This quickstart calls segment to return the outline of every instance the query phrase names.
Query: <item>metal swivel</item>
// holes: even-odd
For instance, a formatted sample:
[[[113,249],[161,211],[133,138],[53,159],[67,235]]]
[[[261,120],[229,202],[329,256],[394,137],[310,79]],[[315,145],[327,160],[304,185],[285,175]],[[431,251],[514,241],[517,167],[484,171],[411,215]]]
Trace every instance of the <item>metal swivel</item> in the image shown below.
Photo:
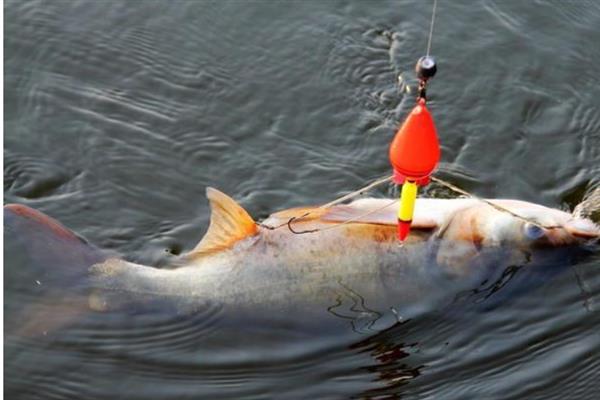
[[[415,68],[416,73],[418,78],[422,81],[426,81],[434,76],[437,70],[437,66],[434,57],[430,56],[422,56],[418,61]]]

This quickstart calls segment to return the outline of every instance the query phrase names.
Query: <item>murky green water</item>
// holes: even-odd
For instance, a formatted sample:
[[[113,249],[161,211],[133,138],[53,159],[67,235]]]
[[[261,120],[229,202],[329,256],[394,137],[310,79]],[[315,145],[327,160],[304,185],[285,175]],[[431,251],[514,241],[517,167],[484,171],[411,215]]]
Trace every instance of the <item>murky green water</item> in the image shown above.
[[[11,1],[5,2],[4,117],[4,201],[29,205],[51,215],[101,248],[116,251],[139,263],[162,266],[197,243],[208,226],[209,212],[203,189],[213,185],[239,200],[254,217],[263,218],[275,210],[300,205],[324,203],[389,172],[387,145],[415,98],[397,88],[398,74],[414,86],[413,65],[425,50],[431,12],[430,1],[288,1]],[[216,309],[188,316],[83,315],[79,324],[59,335],[42,338],[11,334],[11,324],[23,323],[24,315],[5,321],[5,396],[10,399],[321,398],[580,398],[596,398],[600,391],[599,260],[597,255],[513,300],[488,308],[466,304],[458,310],[432,310],[420,318],[366,330],[349,323],[339,334],[305,337],[281,325],[240,327],[234,335],[221,333]],[[594,1],[439,1],[433,46],[440,68],[428,91],[444,152],[438,175],[482,196],[516,198],[571,210],[591,188],[600,185],[600,87],[596,66],[600,64],[600,5]],[[23,268],[26,262],[7,236],[5,257],[5,311],[12,316],[40,293]],[[433,185],[428,193],[447,197],[447,191]],[[375,194],[392,194],[391,186]]]

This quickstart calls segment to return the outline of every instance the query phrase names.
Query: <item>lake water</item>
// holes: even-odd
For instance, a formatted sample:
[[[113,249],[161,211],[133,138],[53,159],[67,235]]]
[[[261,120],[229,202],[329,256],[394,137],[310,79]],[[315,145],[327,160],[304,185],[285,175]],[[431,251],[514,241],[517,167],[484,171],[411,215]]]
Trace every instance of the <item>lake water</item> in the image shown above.
[[[426,48],[432,1],[7,1],[4,5],[4,202],[27,204],[52,216],[99,247],[126,255],[129,260],[160,267],[196,245],[208,226],[209,214],[204,187],[215,186],[235,198],[258,220],[281,208],[324,203],[391,172],[386,150],[397,127],[414,103],[414,65]],[[299,338],[281,327],[247,327],[232,335],[221,335],[213,312],[151,320],[134,316],[83,316],[75,328],[45,338],[11,334],[11,323],[23,322],[18,310],[38,297],[39,290],[23,271],[26,261],[6,236],[5,269],[5,360],[5,395],[7,399],[161,399],[236,398],[595,399],[600,392],[600,259],[597,254],[514,299],[489,308],[477,306],[477,295],[458,310],[434,309],[417,318],[373,330],[349,325],[339,336]],[[439,1],[432,46],[439,70],[428,89],[429,104],[437,125],[443,154],[437,175],[481,196],[515,198],[570,210],[600,181],[600,84],[595,66],[600,65],[600,3],[593,1]],[[433,184],[426,193],[440,198],[454,195]],[[376,190],[373,195],[392,195],[396,191],[390,186]],[[411,94],[397,85],[399,75],[413,90]]]

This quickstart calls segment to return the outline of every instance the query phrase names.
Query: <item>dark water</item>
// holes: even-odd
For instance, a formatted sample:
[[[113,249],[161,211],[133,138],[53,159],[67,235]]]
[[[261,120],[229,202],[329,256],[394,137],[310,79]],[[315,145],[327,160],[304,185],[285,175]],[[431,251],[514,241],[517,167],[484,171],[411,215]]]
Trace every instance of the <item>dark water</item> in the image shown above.
[[[388,173],[387,145],[415,98],[398,90],[398,74],[414,86],[413,64],[424,52],[431,9],[430,1],[345,2],[205,1],[10,1],[5,2],[4,200],[39,208],[102,248],[116,251],[139,263],[161,266],[196,244],[207,227],[209,215],[203,188],[214,185],[237,199],[258,219],[287,206],[323,203]],[[84,317],[72,330],[44,338],[8,334],[5,338],[5,396],[10,399],[319,398],[596,398],[600,392],[599,259],[596,255],[513,300],[490,308],[475,307],[468,301],[459,311],[432,310],[419,318],[372,330],[352,330],[305,340],[280,327],[246,327],[233,336],[220,335],[217,309],[196,315],[149,319],[120,316]],[[440,69],[428,92],[444,152],[438,175],[480,195],[511,197],[571,210],[600,181],[600,88],[596,66],[600,64],[600,4],[594,1],[440,1],[433,42]],[[24,259],[8,239],[5,257],[5,312],[36,298],[39,290],[23,271]],[[431,187],[430,194],[448,196],[441,188]]]

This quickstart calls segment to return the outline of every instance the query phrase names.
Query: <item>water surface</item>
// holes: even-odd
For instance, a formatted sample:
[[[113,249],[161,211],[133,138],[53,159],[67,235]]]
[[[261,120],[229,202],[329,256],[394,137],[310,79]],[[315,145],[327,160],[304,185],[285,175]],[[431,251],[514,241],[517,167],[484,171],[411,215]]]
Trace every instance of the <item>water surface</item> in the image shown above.
[[[340,2],[203,1],[10,1],[5,2],[4,116],[4,201],[26,204],[51,215],[98,246],[127,255],[129,260],[161,267],[197,243],[208,225],[209,212],[203,189],[210,184],[235,197],[257,220],[280,208],[324,203],[389,173],[387,147],[399,123],[413,105],[414,97],[398,87],[398,75],[414,88],[413,63],[424,53],[432,7],[429,1]],[[5,395],[13,399],[305,398],[595,398],[600,391],[599,276],[597,255],[509,302],[482,308],[479,296],[467,297],[458,309],[432,309],[418,318],[365,330],[347,322],[337,334],[305,337],[280,325],[245,327],[235,337],[220,334],[218,309],[191,316],[82,316],[76,327],[49,338],[5,336]],[[555,2],[439,1],[432,49],[440,68],[428,91],[444,153],[438,175],[482,196],[516,198],[570,210],[600,181],[600,87],[595,66],[600,64],[600,5],[595,1]],[[39,295],[39,287],[29,279],[17,246],[7,242],[5,257],[5,311],[11,316]],[[427,192],[438,197],[453,195],[433,185]],[[390,196],[395,190],[386,186],[373,194]]]

